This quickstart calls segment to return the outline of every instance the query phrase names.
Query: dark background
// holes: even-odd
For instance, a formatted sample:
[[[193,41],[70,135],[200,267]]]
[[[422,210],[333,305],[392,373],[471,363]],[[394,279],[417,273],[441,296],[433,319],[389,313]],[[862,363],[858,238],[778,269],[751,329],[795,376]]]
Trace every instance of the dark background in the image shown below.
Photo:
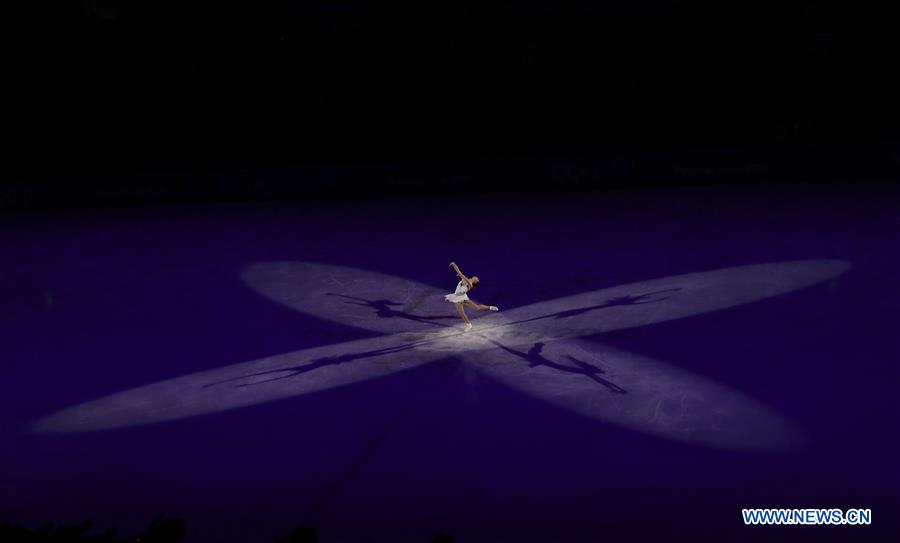
[[[900,172],[900,153],[889,143],[898,135],[896,54],[899,36],[893,29],[900,7],[892,2],[831,0],[795,2],[657,0],[460,2],[82,0],[52,3],[16,3],[5,8],[5,152],[2,203],[7,207],[160,201],[301,198],[311,194],[347,196],[389,192],[445,192],[468,180],[466,191],[721,183],[796,180],[892,179]]]

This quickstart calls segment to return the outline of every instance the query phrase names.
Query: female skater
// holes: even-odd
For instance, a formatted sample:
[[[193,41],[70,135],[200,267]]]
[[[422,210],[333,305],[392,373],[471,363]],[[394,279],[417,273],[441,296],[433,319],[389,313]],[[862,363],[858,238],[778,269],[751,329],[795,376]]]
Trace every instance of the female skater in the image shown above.
[[[484,310],[499,311],[498,307],[478,304],[468,298],[467,293],[477,285],[480,281],[477,276],[467,277],[460,270],[455,262],[451,262],[450,265],[455,271],[460,280],[456,287],[455,292],[444,296],[445,300],[454,303],[458,312],[465,323],[464,331],[471,331],[472,325],[466,314],[463,306],[467,305],[477,310]]]

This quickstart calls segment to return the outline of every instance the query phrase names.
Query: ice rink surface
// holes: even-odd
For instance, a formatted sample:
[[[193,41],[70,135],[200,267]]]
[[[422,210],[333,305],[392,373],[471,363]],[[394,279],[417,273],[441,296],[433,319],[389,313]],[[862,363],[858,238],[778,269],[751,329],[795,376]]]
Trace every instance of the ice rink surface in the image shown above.
[[[739,519],[742,507],[871,507],[873,526],[820,528],[815,540],[887,540],[898,533],[900,401],[896,395],[900,304],[900,207],[894,197],[833,187],[782,186],[421,200],[324,201],[294,204],[85,210],[5,217],[0,235],[5,247],[0,355],[5,375],[0,403],[0,505],[8,519],[36,522],[85,518],[137,530],[161,512],[185,517],[191,542],[255,541],[307,524],[318,528],[322,542],[355,540],[426,541],[438,533],[451,533],[461,541],[546,540],[595,541],[604,537],[679,534],[753,540]],[[475,327],[464,333],[454,307],[441,298],[457,284],[449,260],[482,279],[471,298],[501,307],[499,313],[469,311]],[[782,529],[770,535],[803,538]],[[703,526],[687,515],[706,514]]]

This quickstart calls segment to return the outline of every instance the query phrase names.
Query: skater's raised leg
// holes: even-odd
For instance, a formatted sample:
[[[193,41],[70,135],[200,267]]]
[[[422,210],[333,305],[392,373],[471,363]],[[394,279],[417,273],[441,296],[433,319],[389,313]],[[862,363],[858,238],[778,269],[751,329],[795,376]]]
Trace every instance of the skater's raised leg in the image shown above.
[[[478,304],[470,300],[466,300],[462,303],[464,303],[468,306],[480,311],[485,310],[498,311],[499,309],[495,306],[490,306],[482,304]]]

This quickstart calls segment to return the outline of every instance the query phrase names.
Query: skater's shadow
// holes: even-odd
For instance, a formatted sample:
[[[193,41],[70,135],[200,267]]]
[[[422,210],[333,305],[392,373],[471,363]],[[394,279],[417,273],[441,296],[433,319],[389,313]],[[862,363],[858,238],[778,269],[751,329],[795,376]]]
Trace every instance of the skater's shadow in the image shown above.
[[[429,341],[418,341],[391,347],[362,352],[320,357],[301,365],[247,374],[203,385],[204,388],[278,373],[277,377],[238,384],[234,387],[244,387],[267,383],[297,376],[323,367],[347,363],[357,360],[402,352],[419,346]],[[614,393],[621,394],[628,393],[616,384],[600,376],[604,370],[567,354],[567,357],[574,365],[560,364],[549,359],[542,354],[545,343],[536,343],[526,352],[517,351],[494,340],[490,340],[498,347],[516,356],[527,360],[531,366],[541,365],[560,371],[584,375],[607,388]],[[440,327],[450,326],[436,321],[441,320],[456,320],[456,316],[438,315],[417,315],[394,308],[403,304],[385,299],[372,300],[335,293],[326,294],[346,299],[345,303],[369,307],[381,318],[400,318]],[[681,290],[679,287],[638,295],[617,297],[598,305],[567,310],[515,322],[510,324],[517,324],[550,318],[559,319],[583,314],[594,310],[621,305],[635,305],[658,302],[669,297],[650,299],[652,297]]]
[[[628,391],[599,375],[607,373],[602,369],[589,363],[580,360],[570,355],[565,356],[574,363],[574,366],[560,364],[549,359],[541,353],[545,345],[543,342],[536,343],[526,352],[522,352],[506,346],[496,341],[492,340],[493,343],[503,350],[527,361],[532,367],[539,366],[545,366],[560,371],[583,375],[593,380],[599,384],[607,388],[610,392],[618,394],[624,394]]]
[[[455,320],[459,317],[451,315],[417,315],[394,308],[404,304],[385,299],[375,300],[367,300],[363,298],[334,293],[326,293],[327,296],[334,296],[348,299],[344,303],[369,307],[374,310],[377,317],[384,318],[398,318],[410,320],[434,326],[441,326],[445,327],[449,325],[434,321],[445,320]]]
[[[667,299],[671,296],[659,297],[660,295],[678,292],[682,288],[671,288],[638,295],[626,295],[612,298],[600,304],[578,308],[570,309],[513,322],[509,324],[520,324],[549,318],[560,319],[581,315],[596,310],[612,307],[619,306],[640,305],[659,302]]]
[[[263,379],[248,383],[236,384],[235,388],[251,386],[268,383],[297,376],[323,367],[341,364],[361,359],[402,352],[426,344],[427,340],[408,343],[396,346],[355,353],[344,354],[320,357],[301,365],[251,373],[203,385],[206,388],[222,384],[275,374],[280,375],[267,379]]]

